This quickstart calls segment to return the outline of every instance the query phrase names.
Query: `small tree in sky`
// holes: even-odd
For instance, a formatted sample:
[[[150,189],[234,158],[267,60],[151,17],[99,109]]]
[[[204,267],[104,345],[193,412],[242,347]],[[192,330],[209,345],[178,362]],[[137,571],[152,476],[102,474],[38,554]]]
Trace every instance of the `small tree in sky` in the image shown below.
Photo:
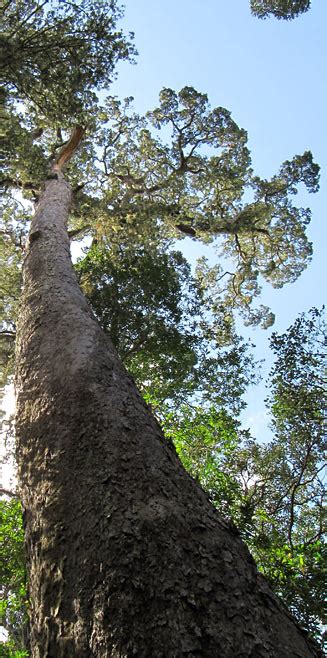
[[[270,16],[273,16],[279,19],[291,20],[306,12],[310,9],[311,0],[251,0],[250,4],[252,13],[256,16],[264,19]]]

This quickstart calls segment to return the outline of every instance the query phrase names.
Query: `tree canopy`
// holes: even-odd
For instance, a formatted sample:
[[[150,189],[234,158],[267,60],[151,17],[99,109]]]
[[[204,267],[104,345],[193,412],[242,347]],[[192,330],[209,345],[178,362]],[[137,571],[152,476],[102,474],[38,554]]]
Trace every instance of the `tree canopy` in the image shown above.
[[[221,252],[233,260],[233,271],[229,272],[221,266],[212,269],[209,275],[205,262],[199,268],[199,278],[211,284],[210,295],[217,300],[213,310],[218,310],[218,300],[223,301],[227,308],[237,308],[251,324],[261,322],[267,327],[273,320],[267,308],[261,308],[256,312],[251,309],[251,302],[260,292],[260,277],[279,288],[287,281],[295,280],[305,266],[311,254],[311,246],[305,235],[305,228],[310,219],[310,210],[296,208],[291,202],[300,182],[311,192],[317,191],[319,168],[313,161],[311,153],[307,152],[283,163],[278,174],[269,181],[255,176],[252,170],[245,131],[239,128],[224,108],[210,108],[207,96],[185,86],[179,93],[165,88],[160,95],[160,105],[143,119],[135,115],[130,116],[117,100],[108,99],[109,116],[114,118],[113,126],[101,133],[103,151],[102,162],[104,173],[110,184],[106,201],[111,212],[123,215],[134,223],[141,212],[177,237],[182,234],[207,242],[221,237]],[[170,136],[170,143],[163,143],[158,136],[160,129]],[[251,202],[244,201],[251,195]]]
[[[80,0],[76,2],[45,0],[4,0],[3,19],[1,34],[1,75],[4,86],[3,93],[13,101],[21,101],[28,102],[30,111],[37,113],[37,124],[34,128],[39,132],[51,120],[62,127],[67,121],[70,126],[72,118],[79,123],[87,114],[91,106],[97,99],[95,92],[99,87],[108,86],[111,82],[115,66],[119,59],[128,59],[133,51],[131,44],[115,26],[122,13],[116,0],[111,0],[104,3],[100,0]]]
[[[260,443],[260,437],[251,437],[250,433],[241,429],[237,421],[217,407],[182,407],[176,412],[168,412],[165,420],[166,432],[175,442],[186,468],[198,478],[218,508],[233,519],[249,547],[259,567],[302,625],[317,637],[321,636],[324,617],[324,585],[323,564],[327,553],[324,539],[325,525],[323,503],[325,492],[324,480],[325,406],[326,402],[325,387],[326,328],[323,309],[312,309],[306,314],[302,314],[284,334],[273,334],[270,343],[276,359],[269,378],[270,395],[267,401],[272,421],[273,439],[268,443]]]
[[[75,191],[75,201],[70,220],[71,237],[91,236],[93,245],[84,265],[79,265],[80,276],[95,303],[95,297],[90,288],[95,275],[105,280],[105,268],[122,267],[122,255],[127,269],[131,265],[144,302],[143,308],[127,303],[132,323],[133,308],[139,316],[138,334],[134,325],[133,343],[127,349],[133,351],[133,364],[137,368],[136,345],[139,350],[144,340],[145,325],[140,316],[149,313],[154,301],[161,304],[160,321],[155,324],[165,348],[160,357],[159,342],[154,341],[159,366],[166,370],[171,367],[188,381],[196,375],[194,346],[205,333],[212,347],[230,343],[235,338],[234,313],[239,312],[247,324],[271,325],[275,317],[267,307],[252,308],[254,299],[260,295],[262,280],[276,287],[295,280],[310,260],[312,247],[306,236],[306,228],[310,220],[310,209],[296,208],[292,199],[301,183],[312,193],[318,190],[319,168],[309,151],[286,162],[271,180],[262,180],[252,172],[246,133],[236,125],[228,111],[222,108],[211,109],[206,95],[186,86],[179,94],[167,88],[160,94],[160,105],[143,118],[131,111],[129,98],[123,103],[110,97],[92,118],[84,143],[66,173]],[[2,222],[3,290],[10,290],[2,311],[2,357],[4,374],[11,357],[17,297],[19,293],[19,263],[22,258],[30,207],[20,203],[16,189],[29,201],[37,199],[50,162],[61,154],[62,142],[57,143],[57,132],[50,122],[36,141],[31,128],[31,116],[20,113],[14,105],[7,111],[15,126],[14,139],[8,138],[8,161],[2,184],[7,191]],[[163,313],[169,287],[182,289],[185,285],[192,288],[193,301],[189,301],[187,332],[177,338],[176,327],[168,335]],[[203,243],[215,241],[221,258],[220,263],[211,268],[205,258],[200,258],[191,282],[185,259],[172,253],[173,241],[183,238],[197,240]],[[155,299],[150,282],[154,269],[160,284]],[[207,358],[206,367],[197,370],[197,380],[214,366]],[[178,365],[174,352],[185,357],[185,366]],[[147,349],[150,341],[151,326],[147,325]],[[114,320],[112,316],[109,328],[115,337]],[[170,385],[171,392],[177,385],[176,377]],[[173,320],[178,323],[176,311],[171,310]],[[172,269],[180,274],[179,284]],[[152,356],[148,353],[149,364],[153,368]],[[165,140],[160,140],[160,130],[165,134]],[[200,329],[194,333],[195,324]]]
[[[152,252],[160,243],[168,248],[172,240],[186,237],[206,243],[215,240],[222,258],[228,258],[229,268],[223,261],[211,269],[205,259],[200,259],[196,272],[197,285],[215,320],[217,333],[223,326],[232,325],[234,310],[242,314],[246,323],[261,324],[266,327],[273,323],[273,314],[265,307],[253,308],[252,302],[260,293],[262,279],[277,287],[297,278],[311,257],[312,247],[306,236],[306,228],[310,220],[310,209],[296,208],[292,199],[301,183],[312,193],[318,190],[319,168],[309,151],[286,162],[271,180],[261,179],[252,172],[246,133],[238,127],[227,110],[220,108],[211,109],[206,96],[187,86],[178,93],[166,88],[160,94],[160,105],[144,117],[140,117],[130,110],[130,99],[122,103],[110,97],[93,117],[84,144],[67,173],[77,194],[71,220],[71,235],[88,234],[105,243],[128,238],[133,243],[143,241]],[[61,153],[55,130],[51,126],[43,131],[36,144],[31,130],[30,119],[11,107],[10,116],[15,125],[15,140],[8,139],[8,154],[17,148],[21,157],[10,156],[2,183],[5,189],[17,188],[29,199],[37,198],[50,161]],[[7,211],[4,215],[3,235],[17,247],[22,240],[22,220],[27,214],[19,208],[15,197],[9,197]],[[161,130],[166,136],[165,142],[158,137]]]
[[[252,12],[256,17],[264,19],[270,16],[274,16],[278,19],[291,20],[306,12],[310,9],[311,0],[251,0],[250,4]]]
[[[192,274],[190,266],[180,251],[168,250],[165,242],[157,246],[131,242],[121,231],[115,239],[94,244],[76,266],[80,284],[104,330],[109,333],[123,362],[134,377],[143,395],[157,405],[166,403],[175,406],[189,399],[214,402],[236,412],[242,407],[242,394],[249,383],[256,379],[255,367],[249,345],[238,337],[227,322],[218,329],[196,279]]]

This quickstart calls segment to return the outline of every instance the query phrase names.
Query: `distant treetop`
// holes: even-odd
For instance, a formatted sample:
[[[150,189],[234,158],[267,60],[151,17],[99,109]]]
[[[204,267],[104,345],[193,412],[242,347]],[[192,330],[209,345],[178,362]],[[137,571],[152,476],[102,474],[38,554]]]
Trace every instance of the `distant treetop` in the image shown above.
[[[308,11],[312,0],[251,0],[250,3],[252,15],[264,19],[272,15],[278,19],[291,20]]]

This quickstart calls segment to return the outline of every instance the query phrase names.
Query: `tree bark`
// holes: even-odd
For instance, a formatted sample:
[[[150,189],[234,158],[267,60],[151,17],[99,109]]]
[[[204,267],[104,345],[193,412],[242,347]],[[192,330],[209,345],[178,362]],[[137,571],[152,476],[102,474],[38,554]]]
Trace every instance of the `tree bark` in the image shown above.
[[[17,449],[21,494],[25,512],[26,539],[29,573],[31,632],[31,654],[33,658],[112,658],[136,656],[142,658],[216,657],[229,658],[302,658],[322,655],[318,647],[308,640],[256,570],[252,557],[234,529],[221,519],[197,483],[184,471],[172,444],[168,443],[119,359],[109,338],[102,332],[78,286],[71,263],[66,225],[73,193],[59,170],[58,178],[47,181],[32,223],[24,269],[24,287],[17,341]]]

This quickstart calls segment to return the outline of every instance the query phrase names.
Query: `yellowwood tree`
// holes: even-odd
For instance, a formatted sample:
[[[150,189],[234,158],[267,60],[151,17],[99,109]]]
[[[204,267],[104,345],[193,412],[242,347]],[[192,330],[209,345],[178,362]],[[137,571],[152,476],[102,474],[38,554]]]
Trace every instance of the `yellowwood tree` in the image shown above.
[[[116,27],[117,9],[116,2],[23,2],[6,1],[2,54],[6,78],[4,120],[7,161],[3,179],[5,188],[15,186],[37,198],[26,247],[16,345],[17,451],[28,563],[31,633],[30,640],[32,657],[147,656],[319,656],[321,651],[305,636],[256,570],[255,564],[234,527],[221,518],[197,483],[185,472],[172,444],[168,441],[123,366],[109,337],[102,331],[80,289],[71,263],[67,225],[72,215],[83,224],[87,215],[90,231],[106,234],[132,223],[131,234],[158,241],[174,231],[197,237],[226,236],[226,249],[236,263],[225,292],[218,287],[224,273],[203,266],[199,276],[204,288],[206,278],[216,292],[213,310],[220,314],[223,296],[247,311],[258,290],[257,278],[260,271],[277,286],[298,275],[311,252],[304,232],[310,214],[294,208],[289,199],[301,180],[316,190],[318,169],[308,152],[285,163],[273,181],[263,181],[252,175],[245,135],[222,107],[210,111],[206,97],[187,87],[178,95],[168,89],[162,93],[160,107],[148,116],[155,128],[171,125],[171,145],[165,145],[136,117],[123,113],[118,103],[109,99],[106,110],[98,112],[93,92],[102,84],[107,84],[118,57],[129,57],[130,48]],[[4,238],[17,235],[18,215],[9,221],[10,200],[6,209]],[[74,190],[84,184],[80,208],[74,202]],[[254,190],[252,201],[242,201],[246,189]]]

